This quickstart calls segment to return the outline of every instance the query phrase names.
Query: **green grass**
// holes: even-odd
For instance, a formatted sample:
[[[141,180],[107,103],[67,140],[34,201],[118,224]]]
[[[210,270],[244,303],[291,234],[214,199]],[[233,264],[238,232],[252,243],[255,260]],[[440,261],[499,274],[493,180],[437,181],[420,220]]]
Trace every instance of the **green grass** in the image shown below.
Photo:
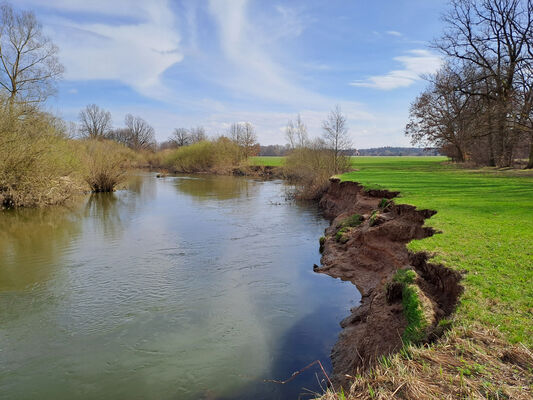
[[[249,161],[251,165],[273,166],[274,166],[278,167],[283,165],[285,161],[285,157],[269,156],[258,156],[256,157],[251,157],[250,156]]]
[[[419,207],[437,210],[437,214],[425,222],[443,232],[430,238],[411,242],[408,247],[414,251],[427,251],[436,253],[435,260],[460,271],[466,272],[463,282],[465,289],[457,311],[457,321],[466,323],[476,321],[488,326],[499,328],[511,342],[522,342],[530,346],[533,342],[533,175],[526,171],[499,171],[492,169],[468,170],[446,163],[444,157],[354,157],[351,165],[359,170],[342,175],[340,179],[356,181],[368,187],[401,191],[401,195],[395,202],[415,205]]]

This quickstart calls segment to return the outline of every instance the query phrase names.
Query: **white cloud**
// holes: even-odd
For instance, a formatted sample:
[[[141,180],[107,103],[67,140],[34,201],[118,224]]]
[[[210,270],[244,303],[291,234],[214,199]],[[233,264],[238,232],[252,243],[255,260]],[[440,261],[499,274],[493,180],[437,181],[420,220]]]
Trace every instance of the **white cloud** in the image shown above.
[[[389,31],[384,32],[389,35],[399,37],[403,36],[401,32],[395,31],[391,30]]]
[[[166,0],[153,0],[146,2],[134,2],[123,0],[106,1],[102,0],[90,1],[53,0],[46,3],[45,10],[50,9],[52,13],[44,15],[47,29],[60,50],[60,60],[66,67],[65,79],[70,80],[117,80],[150,97],[161,97],[165,92],[160,80],[162,73],[175,63],[180,62],[183,58],[180,48],[180,37],[175,28],[174,15]],[[72,15],[83,14],[86,21],[91,15],[98,15],[98,21],[110,21],[97,23],[79,22],[79,18],[54,16],[54,11],[68,12]],[[36,0],[21,0],[29,5],[44,6]]]
[[[426,50],[410,50],[406,56],[395,57],[394,60],[404,65],[404,69],[393,70],[384,75],[380,75],[372,76],[365,80],[351,82],[350,85],[358,87],[365,87],[383,90],[390,90],[402,87],[406,87],[410,86],[420,79],[422,75],[436,72],[442,64],[442,59],[438,56]]]
[[[218,60],[216,77],[217,83],[228,88],[240,96],[246,95],[277,102],[278,104],[322,107],[331,100],[298,84],[298,74],[290,72],[290,65],[276,60],[273,54],[280,54],[279,46],[287,38],[299,35],[304,28],[297,12],[284,7],[276,7],[278,17],[265,23],[250,23],[247,12],[248,0],[238,0],[227,2],[212,0],[209,3],[209,10],[218,27],[220,44],[224,59]],[[223,61],[229,63],[223,66]]]

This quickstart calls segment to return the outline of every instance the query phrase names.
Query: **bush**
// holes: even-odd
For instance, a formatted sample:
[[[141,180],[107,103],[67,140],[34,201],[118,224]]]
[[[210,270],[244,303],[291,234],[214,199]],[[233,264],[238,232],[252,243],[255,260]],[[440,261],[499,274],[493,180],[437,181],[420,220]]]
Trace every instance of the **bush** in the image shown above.
[[[176,172],[190,173],[201,172],[211,172],[215,173],[238,166],[242,159],[242,154],[238,145],[227,137],[222,137],[214,141],[202,141],[188,146],[184,146],[174,150],[167,151],[161,161],[162,166]]]
[[[0,208],[40,206],[61,203],[81,189],[79,177],[76,173],[79,169],[79,161],[74,154],[71,141],[67,139],[58,120],[47,114],[25,107],[14,105],[0,104]]]
[[[118,184],[124,180],[127,169],[138,161],[136,153],[123,145],[113,141],[103,140],[87,140],[82,143],[82,158],[84,161],[84,178],[90,188],[94,192],[110,192],[114,190]]]
[[[313,200],[318,198],[327,190],[329,183],[329,178],[335,174],[335,161],[334,152],[325,148],[321,142],[318,141],[308,147],[295,149],[287,156],[284,168],[284,172],[287,178],[296,184],[296,198]],[[341,157],[339,161],[341,165],[341,172],[347,171],[349,165],[347,157]]]

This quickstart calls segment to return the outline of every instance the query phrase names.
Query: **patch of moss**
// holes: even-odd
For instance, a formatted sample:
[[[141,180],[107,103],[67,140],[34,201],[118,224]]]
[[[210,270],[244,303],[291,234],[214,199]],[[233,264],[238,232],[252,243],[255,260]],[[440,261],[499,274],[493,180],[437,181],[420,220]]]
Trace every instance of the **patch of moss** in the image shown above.
[[[359,214],[355,214],[347,218],[342,221],[341,226],[343,228],[351,227],[355,227],[359,226],[362,222],[363,221],[363,217]]]
[[[376,222],[379,215],[379,210],[374,210],[371,215],[369,219],[369,225],[370,227],[374,226]]]

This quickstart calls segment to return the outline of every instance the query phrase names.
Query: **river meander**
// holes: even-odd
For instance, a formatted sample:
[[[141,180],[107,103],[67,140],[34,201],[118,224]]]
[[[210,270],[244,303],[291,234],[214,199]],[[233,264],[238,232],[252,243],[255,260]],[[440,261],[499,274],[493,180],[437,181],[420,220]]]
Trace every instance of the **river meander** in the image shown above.
[[[21,400],[104,399],[296,399],[308,390],[321,391],[316,378],[324,378],[315,366],[287,385],[264,383],[263,379],[283,379],[318,358],[330,369],[329,354],[340,330],[339,322],[361,298],[353,285],[313,272],[313,263],[319,263],[318,240],[328,223],[314,205],[285,201],[286,185],[281,181],[261,181],[237,177],[182,176],[157,179],[153,174],[142,173],[131,178],[127,189],[110,194],[90,195],[66,207],[0,212],[0,398]]]

